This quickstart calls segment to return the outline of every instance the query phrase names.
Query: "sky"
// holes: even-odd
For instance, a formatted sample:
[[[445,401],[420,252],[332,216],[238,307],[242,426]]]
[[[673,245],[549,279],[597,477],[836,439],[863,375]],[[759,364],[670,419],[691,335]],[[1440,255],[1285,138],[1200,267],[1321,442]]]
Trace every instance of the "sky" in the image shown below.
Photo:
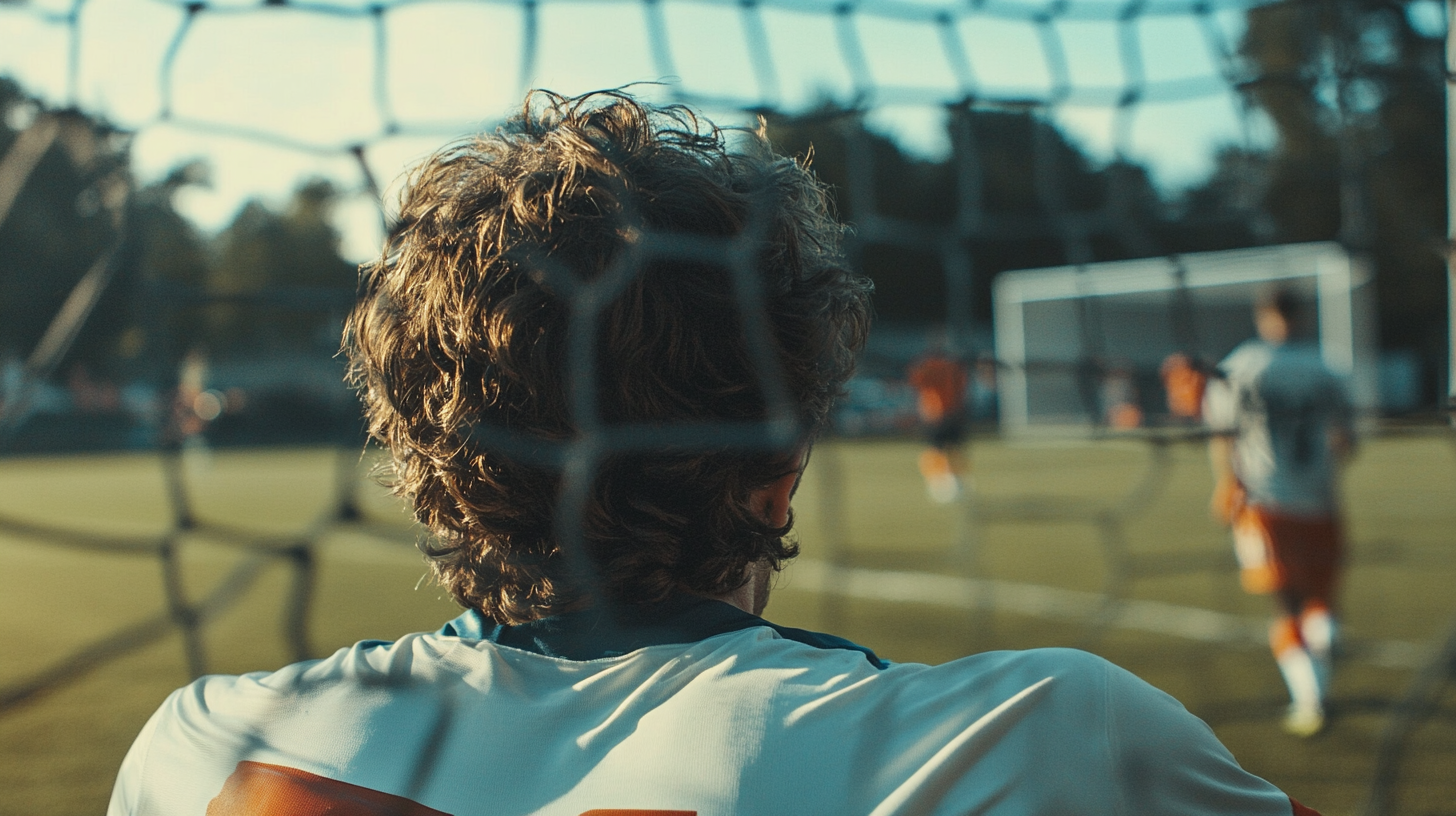
[[[981,12],[938,27],[933,13],[966,4],[931,0],[860,0],[857,13],[842,21],[825,0],[764,0],[756,18],[728,0],[633,0],[541,0],[529,73],[523,70],[526,15],[513,0],[419,0],[386,4],[377,16],[357,0],[331,0],[325,5],[262,8],[254,1],[217,0],[195,15],[171,0],[89,0],[76,6],[76,27],[66,24],[73,0],[0,3],[0,71],[51,105],[75,104],[134,132],[134,169],[144,183],[184,162],[201,158],[211,166],[211,185],[183,192],[178,207],[206,231],[221,229],[250,197],[279,206],[304,177],[325,176],[349,193],[336,213],[344,255],[355,262],[373,256],[380,239],[380,215],[349,145],[362,144],[369,171],[391,198],[409,167],[452,138],[490,127],[518,105],[525,86],[572,93],[647,81],[640,94],[662,101],[688,99],[720,124],[748,123],[742,108],[761,105],[796,111],[826,99],[869,101],[871,126],[895,136],[910,152],[931,158],[946,155],[942,104],[973,90],[979,99],[1057,99],[1050,114],[1095,160],[1108,161],[1119,153],[1149,166],[1158,182],[1170,191],[1203,178],[1219,145],[1266,143],[1272,137],[1259,115],[1246,113],[1221,76],[1220,47],[1233,48],[1242,30],[1240,9],[1213,12],[1204,27],[1181,0],[1148,0],[1136,22],[1120,28],[1107,0],[1068,0],[1067,13],[1041,29],[1030,18],[1043,4],[1022,0],[985,0]],[[1129,117],[1118,117],[1117,102],[1141,71],[1143,95]],[[652,27],[664,33],[665,49],[653,47]],[[69,61],[74,31],[79,59]]]

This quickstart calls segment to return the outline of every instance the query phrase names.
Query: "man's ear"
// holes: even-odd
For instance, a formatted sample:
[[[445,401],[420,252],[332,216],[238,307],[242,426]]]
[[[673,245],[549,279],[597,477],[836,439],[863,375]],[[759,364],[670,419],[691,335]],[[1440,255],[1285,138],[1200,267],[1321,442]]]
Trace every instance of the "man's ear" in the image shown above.
[[[799,471],[792,471],[779,477],[769,484],[755,490],[749,495],[749,509],[759,518],[774,528],[782,528],[788,524],[791,499],[800,476]]]

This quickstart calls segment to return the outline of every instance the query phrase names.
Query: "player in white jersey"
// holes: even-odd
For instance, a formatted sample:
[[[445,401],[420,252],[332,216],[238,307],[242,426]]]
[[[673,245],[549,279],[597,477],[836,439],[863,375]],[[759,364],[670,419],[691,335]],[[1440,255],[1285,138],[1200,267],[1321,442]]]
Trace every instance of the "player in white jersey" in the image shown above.
[[[985,653],[939,666],[893,665],[840,638],[776,626],[762,618],[773,573],[792,555],[790,502],[815,434],[850,374],[867,329],[869,284],[845,268],[823,189],[802,165],[773,155],[760,136],[745,133],[745,152],[729,152],[720,133],[682,109],[656,109],[613,92],[572,99],[541,94],[500,131],[445,149],[414,174],[403,197],[400,226],[366,276],[345,340],[374,435],[393,451],[394,483],[435,537],[427,552],[437,577],[467,611],[438,632],[352,647],[271,673],[203,678],[170,696],[139,735],[118,776],[110,816],[296,816],[816,814],[1057,814],[1309,814],[1272,785],[1242,770],[1206,726],[1166,695],[1097,657],[1067,649]],[[597,456],[590,485],[580,481],[583,456]],[[562,446],[590,436],[599,446],[573,453]],[[779,435],[785,405],[800,432]]]
[[[1352,411],[1343,382],[1324,365],[1318,347],[1291,339],[1299,316],[1298,301],[1291,292],[1279,288],[1264,295],[1254,309],[1259,338],[1240,345],[1219,365],[1222,378],[1211,381],[1205,394],[1204,417],[1215,434],[1210,452],[1218,484],[1214,500],[1214,511],[1232,527],[1243,585],[1248,592],[1276,595],[1279,614],[1270,632],[1270,645],[1292,698],[1284,726],[1295,735],[1310,736],[1324,728],[1336,627],[1334,610],[1343,546],[1337,489],[1338,468],[1353,446]]]

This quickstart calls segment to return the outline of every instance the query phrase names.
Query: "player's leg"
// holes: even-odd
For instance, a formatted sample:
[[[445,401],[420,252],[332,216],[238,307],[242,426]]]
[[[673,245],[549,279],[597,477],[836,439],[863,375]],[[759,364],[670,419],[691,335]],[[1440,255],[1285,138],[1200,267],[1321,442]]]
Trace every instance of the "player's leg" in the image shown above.
[[[929,497],[935,502],[946,504],[956,501],[962,493],[961,476],[963,465],[959,449],[964,431],[953,417],[944,417],[933,429],[929,440],[930,446],[920,455],[919,464]]]
[[[1315,656],[1304,641],[1302,600],[1296,593],[1279,592],[1281,614],[1270,628],[1270,646],[1291,699],[1284,721],[1285,730],[1298,736],[1310,736],[1323,729],[1325,721],[1325,679]]]
[[[961,489],[960,482],[950,453],[945,449],[933,445],[923,450],[919,458],[919,468],[925,482],[927,493],[932,500],[938,503],[952,503],[959,497]]]
[[[1233,525],[1236,552],[1241,568],[1241,582],[1246,591],[1256,594],[1273,594],[1276,601],[1278,615],[1269,630],[1269,645],[1291,700],[1284,722],[1284,730],[1299,736],[1310,736],[1323,729],[1325,721],[1324,699],[1328,683],[1328,666],[1322,666],[1305,641],[1303,622],[1309,599],[1301,546],[1304,538],[1297,524],[1291,526],[1289,520],[1262,507],[1250,505],[1240,509]]]
[[[1342,554],[1342,530],[1334,518],[1305,521],[1301,531],[1302,547],[1299,582],[1305,600],[1300,611],[1301,636],[1316,665],[1323,694],[1328,697],[1333,671],[1333,658],[1337,649],[1339,630],[1334,601],[1339,577]]]
[[[1341,530],[1333,518],[1285,517],[1274,514],[1261,514],[1262,525],[1268,533],[1284,616],[1280,641],[1286,648],[1279,661],[1293,700],[1286,726],[1291,732],[1306,736],[1322,729],[1333,675],[1333,659],[1338,632],[1333,603],[1342,552]],[[1289,649],[1289,642],[1297,638],[1299,650]]]
[[[1338,631],[1337,621],[1327,601],[1323,599],[1310,599],[1301,613],[1299,621],[1301,636],[1307,650],[1314,661],[1323,697],[1327,699],[1333,673],[1333,659]]]
[[[945,449],[947,460],[951,468],[951,472],[955,475],[962,490],[966,489],[967,481],[969,477],[969,464],[961,438]]]

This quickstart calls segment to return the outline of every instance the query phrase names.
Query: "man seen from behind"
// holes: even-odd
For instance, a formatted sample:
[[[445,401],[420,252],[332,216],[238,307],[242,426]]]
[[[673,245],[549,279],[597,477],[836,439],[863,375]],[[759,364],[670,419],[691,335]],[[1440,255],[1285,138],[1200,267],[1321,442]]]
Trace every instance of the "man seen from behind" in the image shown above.
[[[790,503],[810,450],[867,334],[870,285],[846,267],[824,189],[802,164],[773,154],[761,134],[726,135],[683,108],[654,108],[616,91],[571,99],[539,92],[500,130],[444,148],[411,176],[398,225],[379,260],[368,266],[345,342],[374,436],[392,452],[394,485],[433,537],[425,551],[436,577],[465,611],[438,631],[363,643],[274,672],[203,678],[171,695],[139,735],[118,776],[111,816],[515,815],[988,814],[1284,815],[1308,813],[1272,785],[1242,770],[1205,724],[1168,696],[1092,654],[1058,649],[979,654],[942,665],[891,664],[845,639],[775,625],[762,618],[774,576],[795,554]]]

